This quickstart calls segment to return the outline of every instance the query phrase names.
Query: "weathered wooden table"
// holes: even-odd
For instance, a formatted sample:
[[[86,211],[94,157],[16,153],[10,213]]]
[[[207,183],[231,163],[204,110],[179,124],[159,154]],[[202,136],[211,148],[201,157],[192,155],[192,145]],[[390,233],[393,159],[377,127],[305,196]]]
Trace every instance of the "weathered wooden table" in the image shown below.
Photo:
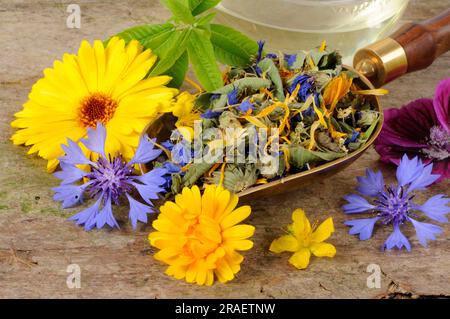
[[[86,232],[65,219],[75,211],[63,212],[57,203],[53,202],[50,188],[57,185],[57,179],[45,172],[45,161],[26,155],[27,148],[14,146],[8,141],[13,131],[9,124],[26,99],[32,85],[42,74],[42,70],[65,52],[75,52],[82,39],[102,39],[129,26],[147,22],[161,22],[170,14],[155,0],[98,1],[78,0],[82,10],[81,29],[67,29],[66,22],[68,1],[56,0],[0,0],[0,279],[0,297],[69,297],[210,298],[279,298],[350,297],[354,298],[450,296],[450,226],[445,226],[445,233],[425,250],[413,239],[413,252],[381,252],[379,248],[388,235],[388,229],[378,230],[370,241],[360,242],[356,237],[348,235],[340,207],[344,202],[342,197],[353,190],[356,176],[363,174],[365,167],[381,168],[391,181],[394,176],[394,169],[380,164],[373,148],[353,165],[330,180],[318,182],[298,192],[253,202],[253,213],[249,221],[257,230],[254,238],[255,248],[247,253],[241,271],[235,280],[225,285],[217,283],[212,287],[197,287],[173,279],[163,274],[165,267],[152,259],[153,251],[147,243],[148,226],[134,233],[128,225],[119,230]],[[337,255],[333,259],[313,258],[307,271],[298,271],[287,264],[288,254],[275,255],[267,251],[270,243],[290,220],[292,210],[302,206],[313,220],[334,216],[336,231],[329,241],[337,246]],[[398,107],[413,99],[432,96],[437,82],[450,74],[450,54],[445,54],[427,70],[408,75],[386,86],[392,93],[382,99],[384,107]],[[419,20],[433,16],[450,6],[450,0],[412,0],[403,20]],[[68,264],[78,264],[81,269],[81,289],[69,289],[66,284]],[[368,288],[366,282],[369,275],[367,268],[372,263],[381,266],[381,288]],[[422,196],[440,193],[450,195],[448,181],[435,186]],[[415,237],[410,228],[407,234]]]

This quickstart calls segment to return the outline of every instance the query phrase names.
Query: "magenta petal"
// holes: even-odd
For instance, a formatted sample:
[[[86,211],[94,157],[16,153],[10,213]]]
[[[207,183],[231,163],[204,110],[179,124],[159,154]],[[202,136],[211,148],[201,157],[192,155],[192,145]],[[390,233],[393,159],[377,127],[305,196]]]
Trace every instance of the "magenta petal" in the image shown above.
[[[379,136],[375,142],[375,149],[381,156],[381,160],[388,163],[394,163],[398,165],[400,159],[405,153],[411,156],[421,156],[421,149],[427,147],[426,141],[429,136],[431,127],[435,126],[438,122],[433,106],[433,100],[424,98],[413,101],[399,109],[388,109],[384,111],[385,119],[383,128]]]
[[[437,87],[433,103],[436,115],[439,122],[444,129],[450,134],[450,109],[449,105],[450,93],[450,77],[441,81]]]

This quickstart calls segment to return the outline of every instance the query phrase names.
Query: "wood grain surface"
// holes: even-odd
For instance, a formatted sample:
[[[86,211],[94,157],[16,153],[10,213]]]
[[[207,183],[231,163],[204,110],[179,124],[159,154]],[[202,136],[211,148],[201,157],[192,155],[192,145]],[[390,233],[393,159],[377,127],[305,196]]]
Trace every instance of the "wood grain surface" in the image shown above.
[[[51,187],[57,186],[57,179],[45,172],[45,161],[26,155],[27,148],[13,146],[9,139],[13,131],[9,125],[15,112],[20,110],[34,82],[42,76],[42,71],[65,52],[75,52],[82,39],[102,39],[127,27],[146,22],[161,22],[170,14],[155,0],[139,0],[110,1],[88,0],[66,1],[0,0],[0,265],[0,297],[68,298],[72,297],[111,298],[115,297],[160,298],[316,298],[408,298],[450,296],[450,239],[450,226],[444,226],[444,234],[426,248],[420,247],[411,227],[405,232],[412,238],[413,252],[381,252],[380,247],[389,233],[390,229],[378,229],[373,239],[363,242],[348,234],[340,207],[344,203],[342,197],[354,189],[356,176],[363,174],[366,168],[381,168],[390,182],[394,180],[394,168],[382,165],[376,152],[372,148],[354,164],[331,179],[318,182],[298,192],[252,202],[253,212],[249,222],[256,226],[255,248],[245,254],[246,258],[236,279],[225,285],[218,283],[211,287],[197,287],[172,279],[164,274],[165,267],[151,258],[154,250],[148,246],[147,235],[152,227],[146,226],[133,233],[127,222],[125,212],[122,218],[122,230],[86,232],[65,219],[77,210],[63,212],[58,204],[52,201]],[[271,242],[290,221],[291,213],[297,207],[304,208],[312,220],[322,220],[333,215],[336,229],[330,240],[337,248],[336,258],[312,258],[308,269],[300,272],[287,264],[288,254],[274,255],[267,250]],[[398,107],[414,99],[433,96],[435,87],[440,80],[450,75],[450,54],[443,54],[429,69],[406,75],[387,86],[391,93],[382,99],[383,107]],[[450,1],[435,0],[423,1],[411,0],[402,22],[428,19],[450,7]],[[82,10],[82,29],[66,28],[67,3],[80,3]],[[382,269],[381,289],[369,289],[366,284],[367,266],[372,263],[378,264]],[[68,264],[77,263],[81,269],[81,289],[69,289],[66,284]],[[419,196],[419,200],[436,193],[450,194],[448,181],[435,186]]]

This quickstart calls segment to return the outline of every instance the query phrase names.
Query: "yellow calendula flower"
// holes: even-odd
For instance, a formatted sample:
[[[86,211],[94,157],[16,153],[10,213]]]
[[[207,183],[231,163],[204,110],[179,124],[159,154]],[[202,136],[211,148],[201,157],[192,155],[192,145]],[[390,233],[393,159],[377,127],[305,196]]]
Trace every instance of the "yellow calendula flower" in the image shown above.
[[[100,121],[107,129],[106,152],[112,155],[120,153],[128,160],[133,156],[143,129],[156,115],[160,110],[170,108],[172,99],[179,91],[164,86],[172,79],[167,76],[151,77],[144,79],[158,58],[149,50],[144,50],[138,41],[131,41],[127,46],[121,38],[113,37],[105,48],[102,41],[96,40],[92,46],[86,41],[82,42],[77,55],[65,54],[62,60],[55,61],[53,67],[44,70],[44,77],[33,85],[28,101],[23,105],[23,110],[14,115],[18,118],[10,124],[19,130],[12,137],[14,144],[32,146],[28,154],[36,153],[48,161],[47,169],[52,172],[58,165],[57,158],[63,155],[61,144],[66,143],[67,138],[77,141],[86,136],[88,128],[95,128]],[[85,155],[90,156],[89,151],[80,143]]]
[[[270,247],[270,251],[277,253],[285,252],[285,251],[294,253],[289,260],[292,265],[299,269],[303,269],[307,268],[310,259],[311,253],[318,257],[334,257],[336,250],[333,245],[324,242],[334,231],[333,221],[331,217],[326,220],[316,228],[312,228],[308,219],[302,209],[297,209],[293,212],[292,217],[293,223],[288,226],[288,234],[274,240]]]
[[[332,114],[336,106],[340,99],[341,99],[348,93],[353,82],[353,79],[348,76],[346,72],[342,72],[336,77],[331,80],[327,85],[324,90],[323,94],[323,98],[325,105],[329,107],[327,114],[329,116]]]
[[[150,233],[149,238],[150,244],[161,250],[154,255],[154,258],[169,265],[165,273],[177,279],[184,279],[189,283],[195,283],[199,285],[212,285],[215,277],[222,283],[228,282],[234,278],[236,273],[240,271],[240,265],[244,257],[236,251],[246,251],[253,247],[253,243],[249,238],[254,234],[255,228],[250,225],[239,224],[251,214],[251,206],[243,206],[236,208],[239,197],[220,186],[208,185],[202,196],[198,187],[184,188],[181,194],[176,195],[175,202],[167,201],[160,209],[160,213],[157,219],[153,222],[153,226],[157,231]]]

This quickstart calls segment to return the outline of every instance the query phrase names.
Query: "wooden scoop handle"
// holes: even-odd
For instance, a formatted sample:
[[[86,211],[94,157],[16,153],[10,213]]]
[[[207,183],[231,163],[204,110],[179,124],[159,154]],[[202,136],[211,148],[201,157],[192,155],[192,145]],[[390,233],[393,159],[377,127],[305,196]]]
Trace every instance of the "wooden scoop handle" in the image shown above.
[[[450,8],[441,14],[425,21],[417,23],[410,23],[405,25],[392,35],[391,38],[398,42],[403,48],[406,54],[408,66],[406,72],[410,72],[423,69],[429,66],[437,57],[450,50]]]
[[[354,57],[354,65],[355,69],[363,74],[372,82],[375,87],[379,87],[406,73],[423,69],[432,64],[435,59],[444,53],[450,50],[450,8],[437,16],[419,23],[411,23],[407,24],[394,33],[391,37],[386,38],[357,51]]]

